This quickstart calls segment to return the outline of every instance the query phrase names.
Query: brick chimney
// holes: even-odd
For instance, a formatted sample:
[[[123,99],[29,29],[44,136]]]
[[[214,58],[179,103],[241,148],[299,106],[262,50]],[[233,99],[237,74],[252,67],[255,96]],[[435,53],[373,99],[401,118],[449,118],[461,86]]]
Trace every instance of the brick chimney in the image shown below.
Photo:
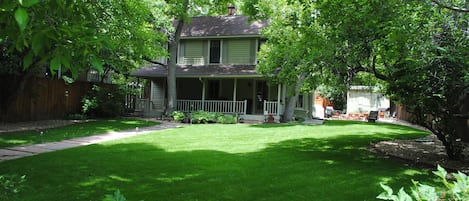
[[[236,9],[234,5],[233,4],[229,4],[228,7],[228,16],[234,16],[236,12]]]

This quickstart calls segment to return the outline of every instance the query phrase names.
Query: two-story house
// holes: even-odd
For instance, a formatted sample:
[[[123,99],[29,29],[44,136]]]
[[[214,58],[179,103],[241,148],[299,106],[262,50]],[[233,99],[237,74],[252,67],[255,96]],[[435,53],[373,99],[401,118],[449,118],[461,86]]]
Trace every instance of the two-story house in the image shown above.
[[[245,119],[263,118],[267,114],[272,114],[279,119],[279,115],[283,113],[283,108],[285,101],[286,87],[276,84],[271,84],[260,74],[256,73],[257,55],[261,45],[265,41],[261,36],[261,29],[269,24],[265,21],[248,21],[248,16],[227,15],[229,16],[213,16],[193,17],[190,23],[184,26],[178,48],[176,77],[177,83],[177,105],[176,110],[187,112],[198,110],[204,110],[213,112],[232,113],[242,114]],[[145,110],[146,114],[156,114],[164,112],[167,99],[166,84],[167,70],[165,66],[156,64],[151,64],[132,73],[132,75],[150,80],[150,93],[147,98],[139,101],[137,105]],[[299,102],[300,107],[311,105],[312,97],[304,96]],[[305,109],[311,111],[310,107]]]

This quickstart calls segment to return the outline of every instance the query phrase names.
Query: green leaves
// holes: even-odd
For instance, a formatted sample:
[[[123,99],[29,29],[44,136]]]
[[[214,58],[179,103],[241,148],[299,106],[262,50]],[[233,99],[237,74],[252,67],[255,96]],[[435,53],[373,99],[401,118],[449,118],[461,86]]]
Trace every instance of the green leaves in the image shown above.
[[[91,63],[93,67],[97,70],[99,71],[97,72],[103,73],[104,71],[103,65],[102,61],[98,58],[94,56],[92,56],[91,59]]]
[[[40,0],[18,0],[18,1],[21,5],[22,6],[28,8],[40,2],[38,1]]]
[[[100,72],[104,72],[104,67],[109,67],[123,73],[128,73],[144,62],[143,58],[156,59],[165,54],[166,49],[161,44],[166,41],[166,35],[158,30],[168,30],[162,26],[171,26],[171,22],[161,6],[162,1],[155,2],[148,0],[143,1],[123,0],[98,1],[92,4],[86,1],[32,0],[11,0],[0,3],[0,17],[3,27],[0,31],[0,40],[5,56],[0,65],[9,69],[1,72],[16,73],[22,73],[35,65],[39,68],[45,65],[54,72],[60,69],[64,72],[70,71],[74,77],[86,72],[90,67],[96,69]]]
[[[27,10],[24,8],[29,8],[38,3],[39,3],[39,0],[18,0],[18,1],[20,5],[16,10],[14,14],[15,19],[19,27],[21,32],[23,32],[25,29],[30,19]]]
[[[60,69],[62,65],[60,59],[60,57],[58,56],[54,57],[50,62],[50,68],[52,71],[56,71]]]
[[[23,32],[25,29],[29,21],[29,16],[25,8],[21,7],[20,7],[15,11],[14,15],[15,19],[16,20],[21,32]]]
[[[401,188],[396,196],[390,187],[384,184],[380,184],[384,192],[377,196],[377,198],[382,200],[403,201],[433,201],[444,200],[465,201],[469,199],[469,178],[467,175],[460,172],[452,174],[455,179],[454,183],[449,183],[446,179],[447,173],[445,169],[438,165],[438,170],[433,172],[440,180],[443,186],[436,188],[429,185],[421,184],[417,181],[413,181],[414,186],[411,190],[411,194],[410,195]]]

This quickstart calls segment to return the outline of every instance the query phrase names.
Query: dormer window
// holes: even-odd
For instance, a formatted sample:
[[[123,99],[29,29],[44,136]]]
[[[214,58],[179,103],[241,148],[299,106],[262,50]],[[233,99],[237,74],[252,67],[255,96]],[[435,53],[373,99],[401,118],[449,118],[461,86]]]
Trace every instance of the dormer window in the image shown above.
[[[210,40],[210,48],[209,52],[210,56],[210,64],[220,64],[221,52],[221,41],[219,40]]]

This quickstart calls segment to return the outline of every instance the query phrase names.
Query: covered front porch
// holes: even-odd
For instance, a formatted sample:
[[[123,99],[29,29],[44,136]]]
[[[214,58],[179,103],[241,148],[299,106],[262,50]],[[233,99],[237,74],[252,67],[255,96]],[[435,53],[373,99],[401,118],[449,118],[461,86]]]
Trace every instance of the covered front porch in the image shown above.
[[[264,120],[266,116],[271,114],[277,122],[284,111],[286,100],[286,94],[289,88],[284,85],[275,84],[268,81],[261,75],[256,72],[255,65],[208,65],[202,66],[182,65],[178,65],[176,69],[176,83],[177,93],[176,110],[188,113],[192,111],[202,110],[210,112],[217,112],[227,114],[235,114],[242,115],[245,120]],[[138,77],[146,79],[147,83],[144,88],[143,96],[135,100],[133,104],[136,112],[140,113],[146,116],[158,116],[169,115],[166,108],[168,98],[167,93],[167,70],[165,66],[159,65],[151,65],[132,73],[132,75]],[[301,96],[296,104],[295,117],[310,118],[314,108],[312,108],[314,97],[310,94],[301,95]]]
[[[265,80],[257,78],[177,78],[177,101],[176,110],[188,113],[199,110],[229,114],[238,114],[251,119],[262,120],[267,115],[271,114],[278,120],[283,111],[283,107],[285,100],[284,88],[280,85],[274,85],[269,83]],[[167,97],[166,94],[166,78],[155,78],[150,80],[147,90],[147,98],[136,99],[136,111],[142,112],[147,116],[156,116],[165,114]]]

